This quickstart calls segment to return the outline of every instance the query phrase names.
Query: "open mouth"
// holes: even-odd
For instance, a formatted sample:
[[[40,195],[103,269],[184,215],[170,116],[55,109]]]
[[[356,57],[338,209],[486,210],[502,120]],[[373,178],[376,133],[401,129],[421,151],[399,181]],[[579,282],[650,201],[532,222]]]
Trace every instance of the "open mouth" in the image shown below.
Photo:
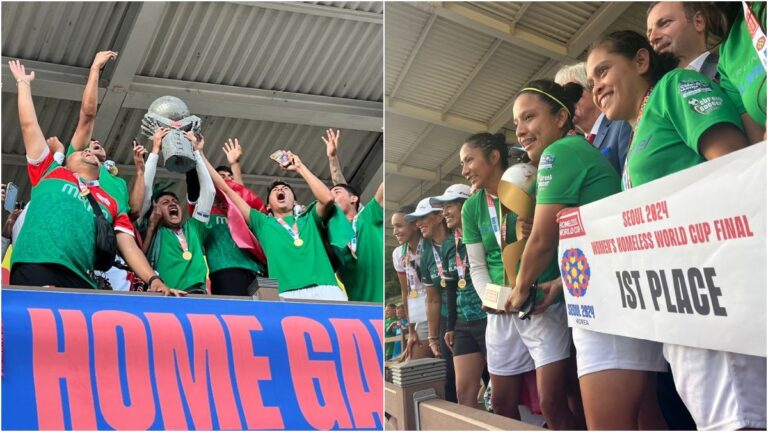
[[[179,208],[174,206],[169,208],[169,216],[174,217],[179,217],[180,213],[180,209]]]
[[[527,151],[529,147],[531,147],[534,142],[535,142],[535,138],[528,138],[526,139],[520,140],[520,145]]]
[[[285,193],[281,192],[278,192],[276,196],[276,197],[278,201],[282,201],[285,200],[286,196]]]
[[[599,100],[599,106],[601,110],[605,111],[611,95],[613,94],[611,93],[607,93],[603,95],[602,95]]]

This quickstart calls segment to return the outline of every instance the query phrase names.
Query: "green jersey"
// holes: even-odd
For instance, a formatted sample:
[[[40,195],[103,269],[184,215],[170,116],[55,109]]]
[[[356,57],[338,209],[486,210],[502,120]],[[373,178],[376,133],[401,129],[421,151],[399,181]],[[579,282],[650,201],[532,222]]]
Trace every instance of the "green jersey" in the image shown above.
[[[464,204],[462,210],[463,244],[470,244],[482,243],[486,254],[486,261],[491,282],[498,285],[505,285],[501,249],[494,233],[491,221],[485,190],[480,190],[471,196]],[[517,220],[517,215],[511,212],[504,216],[505,222],[501,225],[507,227],[504,232],[506,245],[517,241],[515,228]],[[559,278],[559,268],[557,259],[553,256],[553,259],[537,280],[541,283]],[[491,196],[496,214],[499,214],[499,201],[497,197]],[[539,295],[542,291],[537,291],[537,300]],[[509,280],[505,283],[509,285]]]
[[[268,272],[271,278],[277,279],[279,293],[320,285],[327,285],[338,286],[331,264],[324,247],[322,236],[323,223],[314,203],[307,207],[306,211],[297,217],[292,215],[282,218],[288,229],[279,223],[277,218],[268,216],[256,210],[251,210],[249,218],[249,227],[260,242],[266,254],[268,265]],[[296,223],[301,245],[296,247],[294,239],[289,231],[293,228]]]
[[[255,257],[249,252],[238,247],[231,236],[226,213],[216,212],[212,212],[209,223],[210,232],[207,237],[205,244],[208,266],[211,273],[224,269],[235,268],[250,270],[258,274],[265,274],[265,267],[260,263],[256,261]]]
[[[383,209],[376,200],[372,199],[350,223],[339,207],[328,222],[328,230],[332,245],[343,244],[343,248],[333,247],[341,262],[339,270],[340,278],[344,284],[350,301],[383,302]],[[353,247],[356,253],[350,252]]]
[[[128,190],[127,183],[123,178],[113,175],[101,164],[100,168],[99,181],[101,187],[117,201],[120,212],[126,214],[130,211]],[[69,143],[66,155],[67,156],[71,155],[75,150]]]
[[[705,76],[693,70],[678,69],[667,73],[654,87],[648,99],[642,116],[637,126],[629,151],[622,185],[623,189],[634,187],[699,164],[705,160],[699,153],[699,138],[711,127],[721,123],[730,123],[742,130],[742,125],[737,109],[720,88]]]
[[[442,249],[449,247],[449,243],[453,242],[453,234],[450,230],[447,237],[440,245],[436,245],[431,239],[424,238],[424,248],[421,255],[419,268],[421,281],[426,286],[434,286],[439,290],[441,299],[441,314],[444,318],[448,316],[447,299],[447,290],[441,287],[441,278],[440,273],[446,274],[447,263],[441,259],[442,253]],[[438,259],[440,262],[440,267],[438,267]]]
[[[720,73],[720,84],[725,93],[735,105],[738,113],[740,114],[746,111],[753,120],[759,125],[766,126],[766,71],[759,60],[752,41],[742,9],[740,6],[740,11],[737,18],[731,28],[729,35],[720,45],[719,54],[718,72]],[[766,11],[765,2],[751,2],[751,9],[759,21],[762,29],[766,29]]]
[[[482,302],[473,285],[469,272],[469,264],[465,245],[459,241],[459,258],[464,269],[464,277],[466,284],[465,288],[457,287],[456,303],[458,319],[466,322],[478,320],[486,318],[487,314],[481,309]],[[460,280],[456,260],[456,241],[454,237],[450,236],[449,241],[444,242],[441,251],[441,258],[444,263],[447,263],[447,279]]]
[[[182,226],[180,232],[170,228],[162,226],[158,227],[152,242],[150,253],[150,261],[154,264],[155,268],[167,286],[181,290],[188,291],[194,289],[205,289],[207,269],[205,259],[204,245],[209,234],[209,230],[206,224],[194,218],[190,218]],[[184,259],[185,248],[191,255],[190,259]]]
[[[11,268],[18,263],[58,264],[67,268],[89,284],[92,289],[97,287],[91,278],[95,257],[95,214],[88,198],[80,194],[80,185],[75,173],[59,166],[53,159],[53,154],[49,153],[38,165],[28,164],[28,171],[33,189],[24,224],[18,236],[12,256]],[[106,219],[113,224],[115,230],[132,235],[133,228],[127,215],[119,211],[117,202],[100,186],[99,182],[83,182],[95,198]]]
[[[398,322],[398,318],[394,318],[386,318],[384,326],[385,326],[385,337],[389,337],[398,336],[395,328],[389,328],[392,323]],[[391,359],[394,351],[395,342],[387,342],[385,345],[385,360]]]

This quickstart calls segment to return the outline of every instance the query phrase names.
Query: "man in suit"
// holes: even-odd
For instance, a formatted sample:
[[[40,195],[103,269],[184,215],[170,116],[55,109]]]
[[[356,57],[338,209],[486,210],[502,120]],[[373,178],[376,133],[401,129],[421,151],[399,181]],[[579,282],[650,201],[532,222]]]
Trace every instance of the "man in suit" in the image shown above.
[[[585,62],[568,66],[565,66],[559,70],[555,76],[555,81],[562,86],[571,82],[581,85],[583,90],[582,98],[576,104],[574,116],[574,125],[606,158],[620,175],[622,174],[631,136],[631,126],[625,121],[610,121],[593,102],[592,93],[589,89]]]
[[[657,2],[651,4],[647,12],[647,35],[653,49],[658,53],[671,53],[680,60],[679,67],[695,70],[700,72],[714,81],[719,83],[719,77],[717,73],[718,54],[709,52],[707,46],[707,39],[712,31],[710,27],[718,25],[718,15],[716,10],[705,3],[699,2]]]

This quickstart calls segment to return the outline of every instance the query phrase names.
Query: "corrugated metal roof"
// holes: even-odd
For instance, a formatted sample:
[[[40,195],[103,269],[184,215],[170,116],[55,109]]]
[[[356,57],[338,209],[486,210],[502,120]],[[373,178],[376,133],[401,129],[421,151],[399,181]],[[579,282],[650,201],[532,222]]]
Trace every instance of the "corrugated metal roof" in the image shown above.
[[[567,43],[590,18],[600,6],[601,2],[533,2],[518,23],[519,27],[561,43]]]
[[[429,18],[430,14],[404,3],[395,5],[391,4],[386,6],[385,45],[386,64],[385,77],[385,86],[387,94],[391,94],[395,85],[423,30]]]

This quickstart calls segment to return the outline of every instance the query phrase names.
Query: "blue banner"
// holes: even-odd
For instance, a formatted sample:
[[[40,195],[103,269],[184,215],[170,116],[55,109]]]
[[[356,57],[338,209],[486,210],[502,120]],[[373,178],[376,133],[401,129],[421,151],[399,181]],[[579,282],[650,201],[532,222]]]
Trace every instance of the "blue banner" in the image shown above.
[[[146,295],[6,289],[2,290],[3,359],[2,382],[2,430],[60,429],[183,430],[206,429],[383,429],[383,393],[382,306],[249,301],[208,298],[168,298]]]

